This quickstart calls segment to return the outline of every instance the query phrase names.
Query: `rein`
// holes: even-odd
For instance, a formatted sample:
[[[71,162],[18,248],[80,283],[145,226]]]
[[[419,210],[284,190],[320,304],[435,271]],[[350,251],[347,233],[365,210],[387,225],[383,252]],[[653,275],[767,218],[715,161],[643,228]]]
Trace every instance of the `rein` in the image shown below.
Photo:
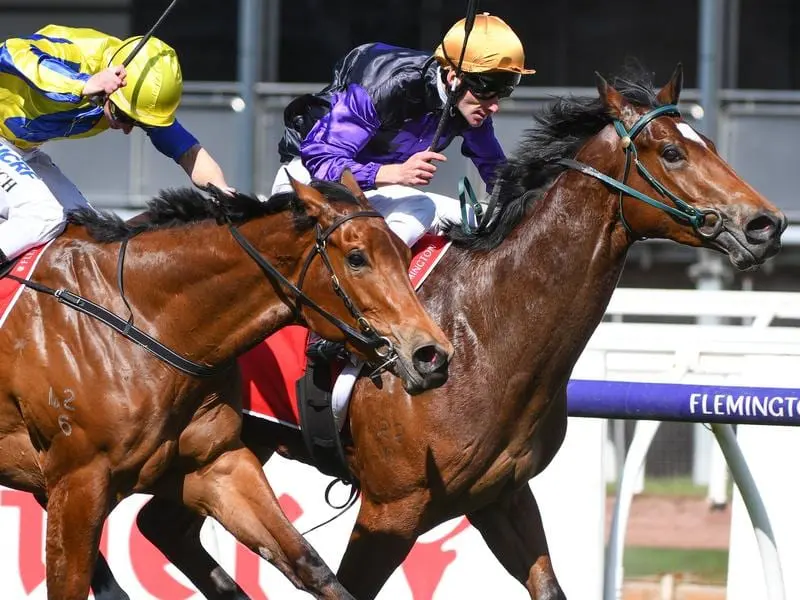
[[[622,223],[628,232],[637,239],[646,239],[634,233],[624,216],[624,197],[629,196],[648,204],[691,226],[702,237],[707,240],[713,240],[724,230],[724,223],[721,213],[715,208],[699,209],[689,204],[669,190],[653,176],[639,159],[638,153],[634,140],[650,121],[664,115],[681,117],[681,113],[676,105],[671,104],[655,108],[641,116],[628,131],[620,120],[613,120],[614,127],[621,140],[626,159],[623,180],[619,181],[582,162],[572,159],[561,158],[555,162],[568,168],[597,179],[619,191],[619,211]],[[479,233],[487,228],[494,214],[498,198],[499,186],[495,186],[485,212],[468,179],[464,177],[459,181],[458,192],[462,217],[462,229],[467,234]],[[649,185],[663,197],[669,198],[674,204],[673,206],[651,197],[626,184],[633,165]],[[478,225],[477,229],[473,229],[469,223],[467,205],[472,206]],[[709,216],[713,217],[709,226],[707,222]]]
[[[681,117],[681,113],[676,105],[659,106],[642,115],[628,131],[620,120],[613,120],[615,130],[622,140],[621,144],[625,153],[626,162],[622,182],[598,171],[589,165],[573,159],[561,159],[555,162],[568,168],[597,179],[619,191],[619,209],[621,220],[628,233],[638,239],[644,239],[633,232],[624,215],[623,199],[627,195],[665,212],[678,220],[689,224],[704,239],[713,240],[722,232],[724,225],[721,213],[715,208],[701,209],[695,208],[670,191],[651,174],[640,160],[634,141],[636,137],[650,121],[665,115]],[[651,197],[626,184],[631,171],[632,164],[649,185],[663,197],[669,198],[674,204],[673,206]],[[707,226],[708,216],[714,217]]]
[[[296,301],[294,312],[298,318],[301,304],[306,304],[338,328],[349,338],[372,349],[383,362],[382,369],[395,362],[398,356],[390,339],[378,335],[341,286],[329,258],[326,248],[327,238],[342,224],[354,218],[384,218],[377,211],[359,211],[338,217],[324,232],[317,224],[316,243],[311,252],[307,255],[298,286],[291,282],[263,257],[230,221],[226,219],[228,227],[233,237],[250,257],[255,261],[268,277],[275,279],[294,294]],[[188,375],[198,377],[211,377],[229,364],[210,366],[193,361],[177,353],[133,324],[133,313],[125,296],[123,276],[124,270],[124,260],[129,239],[121,243],[117,265],[117,280],[120,294],[129,313],[127,320],[99,305],[65,288],[54,289],[42,284],[9,274],[5,276],[38,292],[53,296],[61,303],[77,311],[92,317],[112,328],[124,337],[140,346],[167,364]],[[322,307],[302,291],[302,284],[307,270],[316,255],[320,255],[329,272],[334,290],[358,324],[361,331],[356,330]]]

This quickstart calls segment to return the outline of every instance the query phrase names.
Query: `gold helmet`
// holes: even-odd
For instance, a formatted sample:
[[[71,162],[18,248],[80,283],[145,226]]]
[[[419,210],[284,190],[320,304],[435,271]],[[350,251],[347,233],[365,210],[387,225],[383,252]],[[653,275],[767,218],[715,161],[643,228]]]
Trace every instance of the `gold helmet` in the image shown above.
[[[182,74],[176,52],[166,43],[152,36],[137,53],[126,68],[127,81],[125,86],[112,93],[109,97],[114,105],[136,122],[146,125],[160,127],[172,125],[182,94]],[[114,53],[106,65],[121,65],[141,40],[141,35],[124,40]]]
[[[503,71],[519,74],[533,74],[536,70],[524,68],[525,58],[524,51],[521,41],[512,29],[501,18],[484,13],[476,16],[473,27],[469,35],[461,68],[466,73],[478,73]],[[461,19],[449,30],[436,50],[434,55],[442,66],[456,68],[459,63],[465,36],[465,19]]]

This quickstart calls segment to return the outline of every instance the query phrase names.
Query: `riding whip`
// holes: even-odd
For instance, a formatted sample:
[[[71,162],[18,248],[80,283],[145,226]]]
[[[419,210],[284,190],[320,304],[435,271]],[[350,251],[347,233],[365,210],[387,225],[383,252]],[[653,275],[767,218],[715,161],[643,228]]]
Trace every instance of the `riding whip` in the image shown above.
[[[172,1],[146,34],[142,37],[132,51],[122,63],[122,67],[127,67],[134,57],[153,35],[156,30],[173,8],[177,4],[178,0],[172,0]]]
[[[462,66],[470,34],[476,18],[478,0],[468,0],[467,10],[464,28],[464,39],[459,59],[456,68],[456,79],[460,80],[462,73]],[[445,126],[449,118],[449,114],[456,100],[458,93],[458,88],[454,85],[448,91],[447,99],[435,133],[430,146],[430,150],[434,152],[438,151],[437,147],[440,139],[444,131]]]
[[[178,0],[172,0],[172,1],[153,25],[150,29],[139,41],[121,65],[126,68],[136,55],[152,36],[156,30],[178,2]],[[107,97],[107,94],[99,94],[91,98],[95,105],[100,106],[104,104]]]

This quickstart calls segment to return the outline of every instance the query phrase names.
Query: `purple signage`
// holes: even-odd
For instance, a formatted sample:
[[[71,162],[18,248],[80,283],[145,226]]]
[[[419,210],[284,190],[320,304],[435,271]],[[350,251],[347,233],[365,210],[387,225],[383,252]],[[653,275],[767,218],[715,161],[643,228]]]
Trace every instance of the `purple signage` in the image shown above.
[[[796,389],[629,382],[586,380],[570,380],[568,387],[568,411],[571,416],[697,422],[716,422],[738,424],[800,425],[800,390]]]

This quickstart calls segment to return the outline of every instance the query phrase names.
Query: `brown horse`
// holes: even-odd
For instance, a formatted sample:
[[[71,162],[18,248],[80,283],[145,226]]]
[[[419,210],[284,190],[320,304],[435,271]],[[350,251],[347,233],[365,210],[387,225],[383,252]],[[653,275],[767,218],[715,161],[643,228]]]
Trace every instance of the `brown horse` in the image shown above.
[[[34,493],[48,508],[46,563],[48,599],[86,600],[104,519],[116,503],[133,492],[149,492],[218,519],[241,542],[280,569],[294,584],[321,598],[351,598],[324,563],[284,517],[255,457],[242,443],[240,394],[229,385],[238,377],[235,357],[287,323],[302,322],[329,339],[355,338],[354,347],[371,360],[396,352],[395,368],[407,389],[415,393],[444,382],[452,346],[420,305],[408,281],[409,252],[369,206],[350,175],[345,183],[295,184],[295,191],[263,202],[251,196],[218,194],[214,202],[194,190],[173,191],[150,203],[149,223],[132,225],[88,210],[73,216],[67,232],[48,249],[34,275],[36,291],[27,289],[0,332],[0,484]],[[79,312],[91,307],[87,298],[131,319],[120,327],[133,344],[99,320]]]
[[[363,489],[360,512],[337,576],[358,599],[374,598],[422,533],[450,518],[465,514],[503,565],[537,600],[565,598],[551,564],[539,509],[527,481],[547,467],[562,443],[567,425],[567,383],[575,363],[600,320],[620,276],[629,247],[639,238],[661,238],[722,251],[738,269],[756,266],[778,252],[786,218],[736,174],[710,143],[681,120],[677,107],[682,77],[679,68],[666,86],[656,92],[646,77],[616,78],[613,86],[598,78],[599,99],[562,98],[543,111],[500,176],[497,186],[498,208],[487,226],[472,234],[450,232],[456,243],[429,277],[420,294],[424,304],[454,342],[457,352],[447,385],[409,401],[399,384],[387,378],[381,390],[365,379],[358,382],[351,401],[349,462]],[[218,589],[209,575],[216,565],[198,543],[199,519],[177,505],[155,498],[139,513],[138,526],[210,599],[247,598],[241,590]],[[255,418],[245,420],[242,439],[265,461],[274,452],[306,461],[299,433]]]

